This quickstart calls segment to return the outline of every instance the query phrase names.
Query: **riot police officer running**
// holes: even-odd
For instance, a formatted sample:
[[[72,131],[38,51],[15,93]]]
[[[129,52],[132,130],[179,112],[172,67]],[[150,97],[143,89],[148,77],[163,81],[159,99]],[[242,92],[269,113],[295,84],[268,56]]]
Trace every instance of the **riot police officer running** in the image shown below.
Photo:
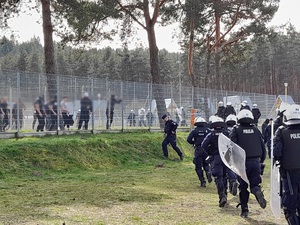
[[[300,153],[299,149],[300,141],[300,105],[293,105],[289,106],[283,114],[283,119],[284,125],[279,127],[276,131],[274,141],[274,150],[273,154],[274,160],[278,161],[280,165],[280,172],[283,184],[284,191],[282,197],[282,201],[283,211],[286,219],[289,225],[299,225],[300,223],[300,180]]]
[[[204,139],[210,131],[208,127],[207,128],[208,125],[205,119],[201,117],[197,117],[195,120],[194,125],[196,128],[190,132],[187,138],[187,142],[193,145],[194,147],[194,157],[193,162],[195,165],[195,170],[200,182],[200,186],[202,187],[206,187],[206,181],[204,177],[203,168],[205,172],[208,182],[211,183],[212,181],[210,166],[206,159],[208,155],[206,151],[202,148],[201,144]]]
[[[168,158],[168,151],[167,147],[170,143],[172,147],[177,153],[180,158],[181,162],[183,160],[184,156],[180,149],[179,148],[176,143],[176,130],[178,126],[178,124],[174,121],[170,119],[169,118],[167,115],[163,115],[162,118],[165,123],[164,132],[165,137],[162,143],[162,150],[165,157],[166,158]]]
[[[218,143],[218,139],[219,135],[223,133],[224,135],[228,136],[229,134],[228,130],[226,129],[226,125],[223,119],[219,117],[215,116],[211,116],[209,120],[210,122],[210,128],[214,130],[206,136],[201,145],[205,151],[206,151],[210,157],[211,161],[211,165],[212,175],[214,177],[219,197],[219,207],[224,207],[227,202],[227,175],[230,174],[236,175],[223,163],[219,154]],[[231,181],[236,183],[236,180],[232,179],[234,178],[229,178]],[[231,191],[236,194],[237,191]],[[234,188],[237,188],[236,184]]]
[[[253,124],[254,120],[253,115],[251,111],[247,109],[243,109],[238,113],[237,118],[237,125],[233,129],[230,134],[230,139],[244,149],[246,156],[246,171],[248,179],[250,183],[250,190],[252,194],[254,194],[259,204],[262,208],[266,208],[266,204],[267,204],[260,186],[261,181],[262,183],[261,174],[261,167],[266,157],[266,152],[264,143],[262,137],[261,133],[257,127]],[[239,194],[240,204],[242,209],[241,212],[241,216],[245,218],[248,217],[248,211],[249,213],[248,205],[249,197],[248,184],[243,180],[239,177],[238,179],[240,184],[239,188],[240,190]]]

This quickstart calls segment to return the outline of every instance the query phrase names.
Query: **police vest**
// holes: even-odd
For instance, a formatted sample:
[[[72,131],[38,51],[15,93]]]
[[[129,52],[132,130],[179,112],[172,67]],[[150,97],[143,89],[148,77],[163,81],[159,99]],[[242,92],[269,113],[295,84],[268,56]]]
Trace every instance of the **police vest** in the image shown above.
[[[300,159],[300,152],[299,148],[300,144],[300,128],[296,129],[283,128],[281,132],[283,145],[281,160],[281,165],[284,170],[289,170],[300,169],[300,162],[299,157]]]
[[[223,129],[218,129],[213,131],[212,130],[211,149],[211,153],[212,155],[216,155],[219,154],[218,143],[218,141],[219,135],[223,133],[226,137],[227,135],[228,137],[229,133],[227,130]]]
[[[195,146],[200,146],[202,142],[209,132],[209,130],[207,128],[203,127],[197,127],[194,132],[195,132],[194,134],[195,142]]]
[[[261,144],[261,135],[259,131],[256,127],[252,126],[245,127],[241,126],[238,126],[235,128],[237,132],[237,138],[238,142],[237,144],[242,148],[243,148],[246,154],[246,158],[250,158],[261,157],[263,152],[263,150]]]

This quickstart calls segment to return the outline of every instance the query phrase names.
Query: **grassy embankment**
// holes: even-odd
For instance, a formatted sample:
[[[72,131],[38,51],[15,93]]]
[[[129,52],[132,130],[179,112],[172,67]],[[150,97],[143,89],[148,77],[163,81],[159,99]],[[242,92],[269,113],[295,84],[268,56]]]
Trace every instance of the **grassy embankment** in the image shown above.
[[[104,224],[210,224],[271,224],[275,225],[286,224],[284,219],[276,220],[272,215],[269,205],[263,211],[259,206],[252,195],[250,199],[250,211],[248,219],[242,219],[239,215],[241,210],[236,208],[239,198],[229,195],[227,205],[223,208],[218,208],[218,198],[214,183],[208,184],[207,188],[200,188],[192,163],[193,149],[185,141],[188,133],[180,132],[178,136],[178,142],[186,157],[182,163],[174,151],[170,149],[170,160],[162,159],[161,145],[162,133],[131,133],[66,136],[1,140],[0,157],[0,224],[26,224],[30,225],[79,224],[99,225]],[[263,186],[267,200],[269,200],[269,161],[267,161],[267,167],[263,177],[264,181]]]

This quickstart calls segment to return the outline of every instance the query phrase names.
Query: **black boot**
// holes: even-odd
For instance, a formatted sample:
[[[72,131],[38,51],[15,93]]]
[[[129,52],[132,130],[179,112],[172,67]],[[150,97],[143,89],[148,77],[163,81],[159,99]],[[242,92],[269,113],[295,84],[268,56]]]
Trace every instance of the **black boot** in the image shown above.
[[[259,204],[263,209],[266,208],[267,203],[265,199],[262,191],[260,190],[262,189],[259,189],[253,193],[255,196]]]
[[[249,213],[248,207],[242,207],[241,215],[240,216],[244,218],[247,218],[248,217],[248,213]]]
[[[224,207],[226,205],[227,201],[227,196],[224,194],[222,194],[219,198],[219,207]]]

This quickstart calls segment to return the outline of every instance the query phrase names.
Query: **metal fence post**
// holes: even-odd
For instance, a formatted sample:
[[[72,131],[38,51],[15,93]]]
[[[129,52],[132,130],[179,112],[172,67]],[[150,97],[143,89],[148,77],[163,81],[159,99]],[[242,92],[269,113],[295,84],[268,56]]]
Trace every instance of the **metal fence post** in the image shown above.
[[[57,124],[56,130],[58,135],[59,130],[61,130],[60,125],[60,102],[59,87],[60,89],[59,80],[59,75],[56,75],[56,84],[57,82],[56,86],[57,85],[56,89],[57,91],[56,95],[57,107],[57,112],[56,119],[57,117],[57,122],[56,126]],[[54,97],[55,99],[55,96]]]
[[[17,127],[17,133],[21,132],[20,131],[20,111],[19,113],[20,107],[20,102],[21,104],[20,95],[20,74],[21,73],[17,72],[17,104],[16,102],[17,106],[17,122],[16,120],[17,124],[16,123]]]
[[[91,115],[92,117],[92,133],[94,133],[95,128],[95,124],[94,120],[95,118],[94,113],[95,115],[95,109],[93,105],[94,91],[94,84],[93,80],[94,81],[92,77],[91,80],[91,91],[92,105],[93,110]]]
[[[123,83],[121,80],[121,100],[122,98],[121,105],[121,120],[122,118],[121,125],[121,130],[123,133],[124,129],[124,103],[123,96],[124,98],[123,87]]]

